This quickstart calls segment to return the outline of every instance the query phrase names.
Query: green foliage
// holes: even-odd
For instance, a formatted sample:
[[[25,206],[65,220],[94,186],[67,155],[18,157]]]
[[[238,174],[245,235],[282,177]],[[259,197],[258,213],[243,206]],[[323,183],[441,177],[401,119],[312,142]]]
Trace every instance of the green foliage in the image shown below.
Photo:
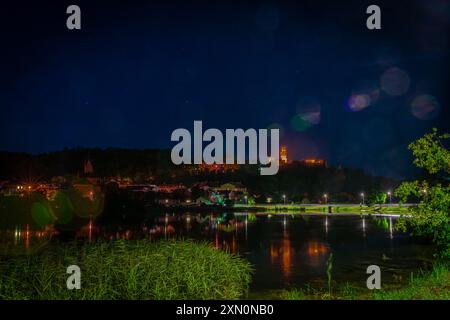
[[[333,255],[331,252],[330,255],[327,260],[326,264],[327,270],[326,269],[327,273],[328,283],[329,295],[331,295],[331,283],[332,277],[333,259]]]
[[[432,132],[424,135],[423,137],[410,144],[408,148],[412,151],[414,158],[414,164],[419,167],[427,170],[431,174],[435,174],[441,171],[446,173],[450,173],[450,151],[445,148],[443,144],[444,140],[450,137],[449,133],[439,134],[436,128],[433,128]]]
[[[382,192],[371,192],[367,200],[367,204],[369,207],[373,206],[377,204],[381,207],[381,205],[386,203],[387,196],[386,193]]]
[[[349,300],[353,300],[357,298],[358,296],[358,291],[356,287],[347,282],[342,286],[340,288],[340,292],[343,298]]]
[[[411,226],[415,234],[422,236],[430,236],[437,246],[440,255],[444,257],[450,257],[450,186],[445,187],[439,184],[426,188],[427,184],[417,181],[412,182],[405,182],[395,192],[396,196],[404,203],[411,196],[419,198],[419,204],[408,209],[412,217],[403,217],[399,220],[398,227],[405,230],[407,226]]]
[[[246,260],[214,248],[205,243],[195,243],[191,241],[164,241],[151,243],[147,241],[118,241],[79,245],[78,243],[52,245],[40,254],[6,258],[0,256],[0,299],[128,299],[238,299],[245,293],[251,280],[251,267]],[[81,272],[81,290],[68,290],[66,286],[66,267],[73,264],[79,265]]]
[[[450,298],[450,273],[448,263],[440,261],[436,263],[430,272],[420,272],[416,275],[411,277],[409,284],[401,288],[394,288],[387,286],[383,286],[381,290],[370,291],[355,284],[346,283],[338,287],[337,291],[331,295],[323,289],[313,288],[309,285],[302,289],[283,290],[278,294],[278,298],[286,300],[329,300],[327,299],[339,300],[343,299],[348,300],[364,300],[368,299],[383,300],[411,300],[415,299],[426,300],[449,300]]]
[[[434,242],[437,246],[440,256],[445,257],[450,257],[450,187],[447,183],[443,184],[438,182],[418,181],[404,182],[394,191],[401,204],[411,200],[419,203],[415,206],[409,208],[410,217],[400,219],[398,226],[404,230],[408,226],[412,226],[414,232],[419,235],[431,237]],[[433,132],[425,135],[425,136],[410,144],[409,148],[415,157],[414,163],[418,166],[427,170],[429,174],[435,174],[441,172],[450,173],[450,155],[448,150],[443,147],[442,140],[448,138],[449,134],[438,134],[435,128]]]
[[[373,220],[374,225],[375,224],[380,228],[385,229],[383,230],[388,230],[389,228],[389,222],[387,218],[379,218],[381,219],[377,219]]]
[[[373,297],[376,300],[450,300],[450,275],[448,263],[441,263],[434,264],[432,271],[427,273],[423,272],[417,276],[411,278],[409,285],[404,288],[396,290],[383,290],[374,292]]]

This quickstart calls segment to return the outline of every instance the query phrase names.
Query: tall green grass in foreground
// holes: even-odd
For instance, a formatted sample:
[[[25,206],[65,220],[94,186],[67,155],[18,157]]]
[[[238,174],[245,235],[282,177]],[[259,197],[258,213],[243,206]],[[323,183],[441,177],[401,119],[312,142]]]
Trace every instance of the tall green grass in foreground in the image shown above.
[[[408,285],[403,288],[395,289],[385,288],[381,290],[373,290],[363,289],[359,287],[355,287],[348,283],[337,288],[332,295],[322,289],[315,289],[308,285],[303,289],[294,289],[282,291],[277,298],[288,300],[368,300],[450,300],[450,271],[448,262],[439,262],[435,264],[430,272],[420,272],[416,277],[412,276]]]
[[[430,273],[423,273],[416,276],[417,277],[411,276],[410,282],[408,286],[404,288],[396,290],[383,290],[374,292],[374,299],[379,300],[450,300],[450,277],[449,264],[441,263],[436,263]]]
[[[159,242],[137,241],[116,241],[91,244],[56,244],[35,255],[6,258],[0,256],[0,299],[236,299],[242,297],[247,291],[251,278],[251,267],[247,261],[241,258],[216,249],[205,243],[197,243],[190,241],[163,241]],[[81,269],[81,290],[67,290],[66,281],[70,275],[66,273],[67,266],[77,264]]]

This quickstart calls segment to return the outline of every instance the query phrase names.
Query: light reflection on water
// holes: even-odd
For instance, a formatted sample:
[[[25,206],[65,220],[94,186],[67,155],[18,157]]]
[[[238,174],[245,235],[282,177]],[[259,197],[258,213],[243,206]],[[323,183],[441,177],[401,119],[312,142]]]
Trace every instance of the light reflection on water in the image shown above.
[[[176,214],[168,213],[149,218],[147,222],[138,226],[116,226],[100,227],[91,222],[79,231],[76,236],[91,241],[99,238],[112,240],[121,239],[182,239],[190,238],[209,241],[215,248],[242,255],[251,262],[255,270],[251,287],[252,292],[303,286],[307,284],[325,286],[326,282],[326,262],[330,253],[333,253],[333,281],[342,283],[349,282],[364,287],[367,278],[366,267],[372,264],[380,265],[382,272],[382,284],[408,281],[411,272],[417,272],[418,268],[428,267],[432,257],[432,247],[418,242],[407,234],[395,230],[395,217],[379,218],[373,217],[324,215],[258,214],[199,214],[195,213]],[[1,235],[1,241],[12,236],[17,246],[29,246],[39,234],[28,229]]]

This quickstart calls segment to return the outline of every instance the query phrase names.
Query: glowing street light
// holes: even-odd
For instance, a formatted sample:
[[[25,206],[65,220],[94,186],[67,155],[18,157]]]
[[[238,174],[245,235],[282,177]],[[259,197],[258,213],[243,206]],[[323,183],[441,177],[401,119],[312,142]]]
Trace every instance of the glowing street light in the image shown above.
[[[284,202],[285,205],[286,203],[286,195],[284,194],[282,195]]]
[[[387,194],[389,197],[389,204],[392,204],[392,195],[391,191],[388,191]]]
[[[325,193],[323,196],[325,200],[326,205],[328,200],[328,195]]]
[[[248,199],[247,195],[244,196],[245,202],[245,204],[248,204]]]
[[[362,191],[360,195],[362,199],[362,205],[364,205],[364,201],[365,197],[364,191],[363,193]]]

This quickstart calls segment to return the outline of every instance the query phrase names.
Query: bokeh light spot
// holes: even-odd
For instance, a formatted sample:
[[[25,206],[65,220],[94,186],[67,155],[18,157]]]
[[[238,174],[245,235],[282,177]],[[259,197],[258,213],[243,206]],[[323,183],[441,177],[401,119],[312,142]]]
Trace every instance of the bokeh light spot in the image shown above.
[[[304,120],[308,122],[312,125],[316,125],[320,123],[321,117],[321,107],[320,103],[316,98],[312,97],[302,97],[298,102],[296,106],[296,110],[297,112],[303,119]]]
[[[348,100],[347,103],[347,110],[355,112],[360,111],[364,109],[370,105],[372,101],[370,96],[367,94],[364,93],[360,94],[352,94]]]
[[[412,103],[411,107],[411,111],[413,115],[417,118],[421,120],[429,120],[435,118],[438,114],[440,109],[440,105],[438,101],[434,96],[428,95],[420,95],[415,97]]]
[[[410,82],[410,78],[406,72],[396,67],[393,67],[386,70],[382,75],[380,80],[381,88],[384,91],[388,94],[392,96],[400,96],[404,94],[409,90]]]
[[[311,122],[307,119],[301,114],[297,114],[291,118],[290,123],[292,127],[295,131],[299,131],[302,132],[307,130],[312,126]]]
[[[64,192],[60,191],[59,191],[55,193],[55,194],[50,205],[57,219],[59,224],[67,224],[72,221],[74,213],[74,210],[69,198]]]
[[[31,208],[31,214],[34,221],[38,226],[42,228],[46,226],[51,224],[53,221],[53,217],[48,207],[43,204],[39,202],[34,202]]]

